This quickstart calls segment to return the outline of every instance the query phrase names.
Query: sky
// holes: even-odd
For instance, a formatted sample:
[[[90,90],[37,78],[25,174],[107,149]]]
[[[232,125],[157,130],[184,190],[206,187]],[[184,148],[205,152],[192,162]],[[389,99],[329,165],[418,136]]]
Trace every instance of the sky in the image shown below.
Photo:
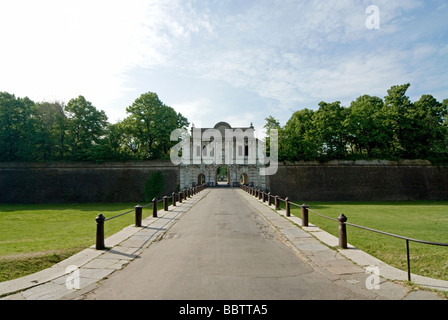
[[[264,126],[266,117],[273,115],[283,126],[295,111],[305,108],[317,110],[319,102],[339,101],[346,107],[359,96],[367,94],[384,98],[391,86],[411,83],[407,94],[413,102],[425,94],[431,94],[441,102],[448,97],[448,2],[444,0],[216,0],[127,0],[0,0],[0,90],[36,101],[67,101],[82,95],[98,109],[105,111],[111,124],[127,117],[126,109],[143,93],[155,91],[161,101],[181,113],[197,127],[213,127],[218,121],[225,121],[234,127],[248,127],[252,122],[256,129]],[[378,11],[366,10],[373,4]]]

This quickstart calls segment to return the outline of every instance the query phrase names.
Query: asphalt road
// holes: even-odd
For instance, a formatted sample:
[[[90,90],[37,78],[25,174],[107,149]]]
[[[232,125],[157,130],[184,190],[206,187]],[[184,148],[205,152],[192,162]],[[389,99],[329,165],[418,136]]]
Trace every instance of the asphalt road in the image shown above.
[[[118,299],[122,300],[131,299],[137,300],[141,299],[218,300],[253,300],[326,299],[360,299],[359,295],[344,287],[339,286],[304,262],[286,245],[280,240],[275,231],[259,213],[248,205],[247,201],[233,188],[219,188],[213,190],[169,229],[161,240],[150,245],[141,255],[122,270],[115,272],[107,279],[101,281],[99,286],[84,297],[86,299]]]

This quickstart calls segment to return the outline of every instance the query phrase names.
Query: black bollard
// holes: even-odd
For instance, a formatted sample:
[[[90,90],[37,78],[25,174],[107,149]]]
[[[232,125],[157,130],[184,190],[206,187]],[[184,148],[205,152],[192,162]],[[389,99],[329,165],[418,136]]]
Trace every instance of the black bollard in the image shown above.
[[[96,250],[103,250],[105,249],[104,234],[104,227],[105,217],[101,214],[99,214],[95,219],[97,223],[96,242]]]

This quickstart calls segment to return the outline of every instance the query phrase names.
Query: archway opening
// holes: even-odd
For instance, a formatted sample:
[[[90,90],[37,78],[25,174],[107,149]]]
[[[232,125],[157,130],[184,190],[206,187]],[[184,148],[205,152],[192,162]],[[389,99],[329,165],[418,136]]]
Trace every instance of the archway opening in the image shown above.
[[[228,167],[224,166],[221,166],[217,168],[216,175],[216,180],[218,185],[228,185],[230,182],[230,173]]]
[[[249,181],[248,180],[248,175],[246,173],[242,173],[240,177],[240,184],[244,185],[248,185]]]
[[[205,183],[205,175],[202,173],[198,175],[198,179],[197,181],[198,185],[206,184]]]

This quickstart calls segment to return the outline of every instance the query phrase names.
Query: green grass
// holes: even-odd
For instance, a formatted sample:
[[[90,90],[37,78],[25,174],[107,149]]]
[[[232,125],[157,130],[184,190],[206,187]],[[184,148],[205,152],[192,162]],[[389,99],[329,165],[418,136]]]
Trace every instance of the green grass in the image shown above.
[[[64,204],[58,205],[54,204],[24,205],[0,205],[0,281],[6,281],[42,270],[94,244],[96,240],[96,223],[95,219],[100,212],[108,218],[133,209],[136,203],[115,203],[113,204]],[[105,222],[105,238],[134,223],[135,216],[133,212]],[[143,219],[152,214],[152,205],[143,209]],[[164,207],[161,201],[158,205],[159,211]]]
[[[434,242],[448,243],[448,202],[413,201],[411,202],[375,202],[371,203],[343,202],[334,203],[326,202],[313,202],[307,203],[313,210],[321,214],[335,219],[342,213],[348,218],[347,222],[358,225],[407,237]],[[347,225],[348,242],[354,246],[391,265],[405,271],[407,270],[406,259],[406,241]],[[411,272],[417,274],[439,279],[448,280],[448,247],[438,246],[409,242],[410,250]],[[338,236],[338,223],[309,212],[309,222],[328,232],[333,235]],[[300,208],[291,205],[291,213],[301,218]]]

